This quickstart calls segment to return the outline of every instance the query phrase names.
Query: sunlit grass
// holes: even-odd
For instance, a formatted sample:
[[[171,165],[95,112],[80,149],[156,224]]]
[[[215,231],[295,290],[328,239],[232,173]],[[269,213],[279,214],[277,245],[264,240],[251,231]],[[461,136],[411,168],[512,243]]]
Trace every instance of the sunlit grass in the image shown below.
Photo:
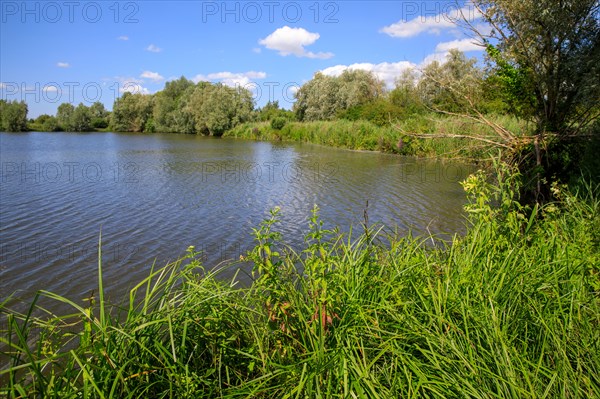
[[[310,143],[357,150],[366,150],[424,157],[434,157],[477,160],[490,157],[490,148],[475,140],[448,137],[434,138],[414,138],[411,134],[445,134],[454,135],[467,134],[487,136],[491,134],[484,125],[471,122],[465,122],[464,118],[445,116],[431,113],[429,114],[416,114],[395,122],[390,126],[379,126],[367,121],[350,121],[346,120],[303,122],[289,122],[280,130],[273,129],[269,122],[255,122],[240,124],[223,136],[259,140],[276,140]],[[526,125],[511,117],[490,115],[489,118],[517,134],[524,134],[528,129]]]

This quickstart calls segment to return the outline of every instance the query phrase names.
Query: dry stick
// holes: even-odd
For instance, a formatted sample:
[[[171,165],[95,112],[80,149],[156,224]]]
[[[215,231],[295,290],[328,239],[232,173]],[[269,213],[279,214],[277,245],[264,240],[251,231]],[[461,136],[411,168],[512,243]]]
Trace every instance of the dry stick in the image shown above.
[[[478,116],[474,116],[467,114],[456,113],[439,109],[432,108],[437,112],[448,114],[470,119],[490,127],[503,139],[508,142],[513,142],[516,140],[516,136],[505,128],[487,119],[477,108],[469,96],[455,89],[455,87],[446,84],[435,78],[434,76],[428,75],[429,78],[439,85],[449,90],[453,93],[467,101],[469,106],[469,109],[474,112]]]
[[[399,126],[395,126],[403,135],[419,138],[460,138],[471,139],[480,141],[496,146],[500,146],[509,149],[513,148],[512,147],[502,143],[479,136],[474,136],[459,134],[455,134],[443,133],[437,134],[433,133],[429,134],[414,133],[405,131]]]
[[[420,138],[460,138],[476,140],[495,146],[503,147],[509,150],[513,148],[513,145],[503,143],[492,139],[494,136],[483,136],[464,134],[442,133],[415,133],[404,131],[398,124],[393,126],[405,135]],[[481,124],[489,126],[496,132],[504,130],[504,131],[509,132],[508,131],[498,126],[494,123],[489,121],[485,118],[480,119],[468,114],[463,114],[427,107],[428,108],[436,112],[448,115],[469,119]],[[516,141],[516,137],[509,133],[512,140],[507,140],[504,134],[499,134],[500,137],[506,141]]]
[[[582,127],[591,124],[591,122],[599,118],[600,118],[600,109],[594,111],[594,105],[590,105],[584,110],[580,114],[578,118],[574,120],[568,125],[569,131],[572,131],[568,135],[568,137],[579,136],[578,132],[580,131]],[[577,125],[576,129],[572,130],[575,125]]]

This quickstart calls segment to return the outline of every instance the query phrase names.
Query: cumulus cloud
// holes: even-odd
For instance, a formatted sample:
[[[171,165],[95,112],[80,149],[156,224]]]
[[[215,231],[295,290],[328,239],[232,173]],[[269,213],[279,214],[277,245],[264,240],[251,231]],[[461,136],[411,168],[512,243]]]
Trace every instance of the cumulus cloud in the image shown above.
[[[137,78],[131,77],[121,77],[119,76],[114,79],[119,83],[119,92],[122,93],[128,92],[134,94],[150,94],[150,90],[143,86],[143,80]]]
[[[443,65],[447,61],[447,57],[451,49],[457,49],[462,52],[477,51],[483,51],[483,47],[479,43],[473,39],[468,38],[464,39],[438,43],[435,49],[435,52],[426,56],[418,67],[423,68],[435,61]]]
[[[426,32],[432,34],[440,34],[442,29],[454,27],[454,23],[444,19],[440,20],[433,17],[430,17],[423,20],[420,18],[416,18],[410,21],[401,21],[385,27],[380,30],[380,32],[385,33],[391,37],[406,38],[419,35],[421,33]]]
[[[319,71],[328,76],[339,76],[346,70],[363,70],[372,72],[378,78],[384,82],[389,89],[395,88],[395,83],[397,78],[401,77],[404,71],[412,69],[419,73],[420,70],[435,61],[441,64],[446,63],[449,51],[438,51],[427,56],[418,64],[409,61],[391,62],[385,62],[377,64],[369,63],[356,63],[349,65],[336,65]],[[437,46],[441,49],[446,48],[445,43],[439,43],[443,46]],[[448,46],[448,49],[455,48],[457,46]],[[477,49],[482,50],[479,46]]]
[[[289,85],[287,89],[289,95],[288,98],[290,98],[292,97],[299,91],[300,87],[299,85]]]
[[[231,87],[241,86],[242,87],[246,87],[251,84],[253,80],[258,79],[264,79],[268,75],[264,72],[251,71],[240,73],[236,73],[225,71],[222,72],[212,73],[206,75],[202,74],[197,75],[191,80],[196,83],[200,81],[217,81]]]
[[[57,65],[57,67],[62,68],[69,68],[70,66],[71,65],[67,62],[58,62]]]
[[[131,82],[127,82],[126,84],[119,88],[119,92],[122,93],[129,92],[133,94],[142,94],[146,95],[151,93],[148,89],[144,87],[140,84]]]
[[[59,90],[59,88],[53,84],[47,84],[42,88],[43,92],[58,92]]]
[[[145,49],[150,52],[158,53],[162,51],[162,48],[160,48],[153,44],[151,44]]]
[[[444,52],[438,52],[427,55],[419,65],[419,68],[423,68],[430,64],[434,62],[438,62],[440,64],[444,64],[447,60],[446,56],[450,53],[446,51]]]
[[[441,6],[437,15],[424,15],[430,13],[429,9],[420,10],[416,9],[413,11],[418,14],[419,10],[423,14],[407,21],[402,20],[388,26],[383,27],[380,31],[392,37],[405,38],[416,36],[422,33],[435,34],[440,34],[443,30],[455,28],[457,22],[465,18],[472,22],[482,17],[473,6],[468,4],[463,7],[458,9],[449,4],[446,6]],[[407,6],[406,12],[410,11]]]
[[[313,33],[301,28],[292,28],[285,26],[276,30],[264,39],[259,40],[259,44],[264,46],[269,49],[277,51],[282,56],[294,55],[298,57],[303,57],[319,59],[327,59],[333,57],[334,54],[329,52],[320,52],[316,53],[306,50],[305,47],[314,44],[321,36],[317,33]]]
[[[344,65],[338,65],[324,69],[321,72],[326,75],[331,76],[340,76],[344,70],[364,70],[372,72],[376,76],[385,83],[388,88],[394,88],[396,78],[400,77],[405,70],[415,68],[416,64],[406,61],[401,61],[399,62],[391,63],[385,62],[377,64],[367,63],[356,63],[348,66]]]
[[[473,39],[467,38],[467,39],[448,41],[450,42],[442,42],[437,45],[435,49],[436,52],[446,52],[452,49],[457,49],[462,52],[479,51],[483,50],[483,48],[478,42]]]
[[[123,41],[128,41],[129,39],[129,37],[124,35],[120,36],[116,39],[118,40]]]
[[[155,82],[159,82],[165,79],[164,78],[164,77],[159,74],[160,73],[148,71],[144,71],[140,76],[142,78],[151,80]]]

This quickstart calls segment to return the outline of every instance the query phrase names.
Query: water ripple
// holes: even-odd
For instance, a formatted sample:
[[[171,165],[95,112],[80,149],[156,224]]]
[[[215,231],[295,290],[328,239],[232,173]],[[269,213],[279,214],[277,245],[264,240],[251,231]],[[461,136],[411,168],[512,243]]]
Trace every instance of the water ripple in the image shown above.
[[[80,301],[97,288],[98,241],[102,233],[102,260],[106,287],[111,298],[119,298],[146,274],[155,262],[158,267],[181,256],[190,244],[202,253],[205,264],[210,267],[226,260],[237,259],[253,245],[251,230],[267,217],[271,209],[278,206],[282,209],[281,223],[276,227],[292,245],[300,245],[307,230],[313,206],[318,204],[326,227],[339,226],[343,232],[364,221],[365,209],[370,223],[383,223],[393,230],[454,234],[463,231],[463,195],[458,181],[470,171],[466,165],[449,165],[381,154],[339,150],[318,146],[216,139],[182,135],[143,135],[103,133],[85,134],[54,133],[50,134],[31,133],[16,135],[1,133],[3,162],[13,168],[22,165],[39,174],[25,178],[13,170],[3,169],[0,191],[0,300],[17,290],[20,297],[30,297],[36,289],[48,289]],[[63,173],[50,175],[59,165]]]

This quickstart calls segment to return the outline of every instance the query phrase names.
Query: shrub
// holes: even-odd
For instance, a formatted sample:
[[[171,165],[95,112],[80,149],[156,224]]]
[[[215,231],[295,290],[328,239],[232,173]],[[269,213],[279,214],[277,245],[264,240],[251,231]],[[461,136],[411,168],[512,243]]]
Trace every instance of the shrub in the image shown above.
[[[282,117],[277,117],[271,120],[271,128],[273,128],[275,130],[280,130],[285,126],[287,121]]]

